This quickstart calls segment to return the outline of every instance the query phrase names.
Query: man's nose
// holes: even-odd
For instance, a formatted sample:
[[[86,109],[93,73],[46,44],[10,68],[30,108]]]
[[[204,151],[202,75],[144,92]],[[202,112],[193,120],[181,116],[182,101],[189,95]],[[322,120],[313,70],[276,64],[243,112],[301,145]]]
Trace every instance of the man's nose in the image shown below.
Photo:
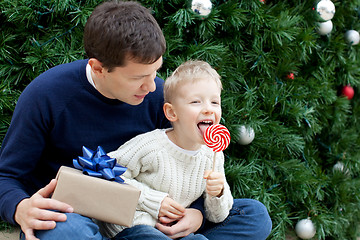
[[[147,76],[142,86],[143,89],[150,92],[154,92],[156,90],[156,86],[155,82],[156,72],[154,74]]]

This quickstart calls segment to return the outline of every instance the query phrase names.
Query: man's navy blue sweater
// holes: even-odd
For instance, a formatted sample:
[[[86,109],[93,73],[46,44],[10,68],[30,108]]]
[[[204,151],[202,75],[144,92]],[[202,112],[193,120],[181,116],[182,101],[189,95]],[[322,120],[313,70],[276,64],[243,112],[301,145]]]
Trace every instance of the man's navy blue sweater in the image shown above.
[[[114,150],[131,138],[139,134],[159,128],[170,127],[169,123],[164,116],[162,108],[163,102],[163,79],[155,78],[156,86],[156,91],[149,94],[140,105],[134,106],[113,99],[109,99],[100,94],[88,81],[86,77],[86,68],[87,60],[80,60],[71,63],[57,66],[45,72],[31,82],[23,92],[19,99],[13,115],[12,121],[2,145],[0,152],[0,215],[3,220],[15,224],[14,215],[17,205],[21,200],[30,196],[50,182],[54,178],[61,165],[72,166],[72,159],[82,155],[82,145],[94,150],[100,145],[107,152]]]

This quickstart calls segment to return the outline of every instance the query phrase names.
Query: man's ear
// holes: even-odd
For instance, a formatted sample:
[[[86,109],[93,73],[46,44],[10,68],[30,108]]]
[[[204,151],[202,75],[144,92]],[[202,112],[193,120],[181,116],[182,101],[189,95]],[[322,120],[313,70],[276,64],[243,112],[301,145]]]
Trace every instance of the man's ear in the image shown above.
[[[92,71],[97,77],[101,77],[104,72],[105,71],[107,70],[103,67],[101,62],[95,58],[90,58],[88,62],[88,63],[91,67]]]
[[[172,104],[169,103],[165,103],[163,106],[163,110],[166,117],[170,122],[174,122],[178,119],[175,111]]]

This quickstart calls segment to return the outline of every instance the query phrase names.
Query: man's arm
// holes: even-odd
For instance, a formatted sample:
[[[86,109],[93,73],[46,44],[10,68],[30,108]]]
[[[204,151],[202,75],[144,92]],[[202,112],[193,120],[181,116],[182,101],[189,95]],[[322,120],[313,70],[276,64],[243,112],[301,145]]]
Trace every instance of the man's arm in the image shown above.
[[[202,196],[200,197],[195,201],[191,204],[189,208],[192,208],[197,210],[200,211],[203,218],[202,217],[202,222],[200,227],[195,231],[197,231],[201,230],[204,226],[205,222],[205,212],[204,203],[204,199]]]
[[[1,219],[10,223],[14,225],[16,225],[16,223],[14,219],[14,214],[18,203],[24,199],[29,197],[29,195],[25,192],[24,188],[20,182],[15,179],[9,177],[0,176],[0,213]]]

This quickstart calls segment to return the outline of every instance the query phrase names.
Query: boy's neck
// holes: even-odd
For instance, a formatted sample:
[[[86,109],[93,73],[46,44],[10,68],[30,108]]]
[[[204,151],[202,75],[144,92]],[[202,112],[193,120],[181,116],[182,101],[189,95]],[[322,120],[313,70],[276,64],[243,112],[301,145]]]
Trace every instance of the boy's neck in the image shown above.
[[[177,146],[185,150],[190,151],[196,151],[200,149],[201,145],[202,144],[189,144],[185,145],[186,144],[182,143],[181,138],[177,132],[173,129],[166,131],[166,135],[168,136],[169,140]],[[191,146],[189,147],[187,147],[187,145]]]

